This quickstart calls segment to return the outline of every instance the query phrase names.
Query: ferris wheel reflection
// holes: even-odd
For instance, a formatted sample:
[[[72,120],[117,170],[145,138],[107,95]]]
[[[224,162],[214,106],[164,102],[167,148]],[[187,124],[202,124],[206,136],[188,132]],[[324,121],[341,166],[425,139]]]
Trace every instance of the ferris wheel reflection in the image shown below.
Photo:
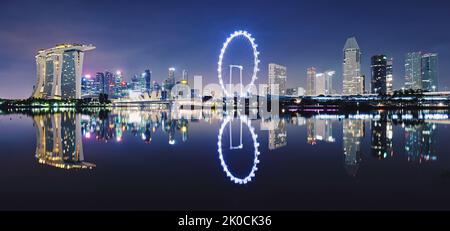
[[[218,139],[218,149],[219,157],[223,170],[231,181],[237,184],[246,184],[252,181],[258,168],[257,166],[259,162],[259,154],[260,156],[259,147],[260,145],[257,140],[258,136],[256,134],[254,129],[251,124],[251,120],[247,119],[249,118],[241,115],[236,118],[229,116],[225,117],[223,121],[219,130]],[[254,150],[253,151],[254,158],[253,159],[253,165],[251,170],[246,177],[239,177],[235,174],[231,172],[229,167],[225,160],[223,151],[224,147],[222,138],[223,134],[226,129],[227,125],[228,125],[230,143],[229,144],[229,150],[239,150],[244,148],[242,136],[243,134],[243,126],[247,127],[251,135]],[[233,141],[232,122],[238,119],[239,125],[239,145],[233,145]]]

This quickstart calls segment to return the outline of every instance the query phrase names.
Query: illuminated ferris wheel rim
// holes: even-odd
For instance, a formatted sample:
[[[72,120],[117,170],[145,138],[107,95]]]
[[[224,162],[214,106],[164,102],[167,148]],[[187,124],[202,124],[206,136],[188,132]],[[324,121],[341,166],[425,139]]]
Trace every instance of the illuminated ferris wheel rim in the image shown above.
[[[259,163],[259,159],[258,157],[260,154],[259,149],[258,151],[259,144],[257,141],[257,136],[254,131],[254,128],[250,125],[250,121],[244,116],[240,118],[247,126],[252,136],[254,147],[254,157],[252,170],[250,172],[245,178],[240,178],[233,175],[229,169],[223,157],[222,146],[222,136],[226,125],[232,121],[232,117],[227,117],[222,123],[221,127],[219,131],[218,140],[218,146],[219,158],[224,171],[231,181],[237,184],[246,184],[251,181],[254,176],[255,178],[255,172],[258,170],[257,165]]]
[[[258,58],[259,54],[257,47],[258,46],[255,42],[255,40],[249,32],[240,30],[241,31],[236,31],[229,36],[224,43],[219,56],[218,67],[217,72],[218,70],[218,74],[219,82],[221,86],[227,97],[229,97],[233,95],[229,92],[228,92],[224,84],[222,76],[222,64],[224,55],[228,46],[231,42],[231,41],[237,37],[242,36],[246,38],[250,43],[252,47],[253,51],[253,61],[254,63],[253,72],[250,84],[248,86],[252,86],[257,78],[257,73],[259,70],[258,66],[260,62]],[[245,90],[248,91],[249,89]]]

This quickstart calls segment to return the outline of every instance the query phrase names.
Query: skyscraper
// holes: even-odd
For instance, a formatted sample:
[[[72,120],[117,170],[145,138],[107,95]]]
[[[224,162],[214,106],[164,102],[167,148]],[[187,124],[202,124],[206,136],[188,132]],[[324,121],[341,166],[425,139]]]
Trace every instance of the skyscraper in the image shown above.
[[[152,86],[151,82],[151,78],[152,72],[148,69],[144,71],[143,76],[143,81],[145,82],[144,89],[145,89],[144,91],[148,93],[152,92],[151,91]]]
[[[336,72],[332,70],[329,70],[324,72],[325,76],[325,95],[330,95],[334,93],[333,84],[333,76],[334,76]]]
[[[323,73],[318,73],[316,74],[315,85],[315,91],[316,95],[325,95],[325,74]]]
[[[140,90],[140,83],[138,75],[135,74],[131,79],[131,89],[134,90]]]
[[[374,94],[383,94],[383,95],[387,93],[387,86],[386,82],[387,76],[387,59],[386,55],[376,55],[371,58],[371,71],[372,75],[371,86],[371,93]]]
[[[433,53],[423,54],[421,61],[421,69],[422,67],[421,74],[422,86],[422,90],[426,91],[435,92],[438,90],[438,55]]]
[[[314,91],[316,95],[331,95],[333,92],[332,77],[334,76],[335,72],[336,71],[327,71],[325,72],[316,74],[315,85],[315,89]]]
[[[393,78],[394,80],[393,71],[393,58],[389,58],[387,61],[386,74],[386,93],[389,94],[393,94]]]
[[[172,67],[168,69],[168,77],[165,81],[164,88],[165,86],[165,90],[170,91],[175,84],[175,68]]]
[[[307,96],[311,96],[316,95],[315,88],[316,83],[315,85],[316,75],[316,69],[313,67],[311,67],[307,69],[307,85],[306,94]]]
[[[81,99],[81,78],[84,56],[84,52],[95,49],[95,47],[91,45],[69,44],[62,44],[46,50],[40,50],[36,56],[37,72],[37,83],[31,96],[35,98],[56,99]]]
[[[104,77],[104,82],[103,80],[104,87],[104,91],[103,93],[108,95],[110,99],[115,97],[114,91],[115,85],[115,76],[112,72],[106,71],[105,70]]]
[[[361,77],[361,67],[360,62],[361,54],[360,49],[355,37],[352,37],[347,39],[343,50],[344,54],[343,69],[343,94],[349,95],[354,94],[361,94],[365,93],[361,90],[361,82],[359,78]]]
[[[123,92],[124,87],[123,85],[125,84],[122,73],[121,71],[116,71],[114,78],[114,90],[113,88],[114,94],[113,92],[114,98],[120,98],[124,96],[124,90]]]
[[[269,93],[272,94],[272,87],[276,85],[278,85],[278,89],[279,89],[278,95],[282,95],[280,96],[286,95],[286,89],[287,71],[287,67],[283,66],[277,64],[271,63],[268,65],[269,71],[268,70],[269,86]]]
[[[98,93],[107,94],[107,86],[105,77],[104,73],[100,72],[98,72],[97,74],[96,72],[95,83],[97,85]]]
[[[408,53],[406,54],[405,65],[405,89],[414,89],[412,90],[422,89],[422,82],[421,78],[422,72],[422,66],[421,68],[422,60],[421,62],[422,57],[422,53],[420,52],[411,52],[413,53]]]
[[[421,89],[425,91],[429,91],[433,92],[438,90],[438,55],[433,53],[422,54],[422,52],[414,52],[406,54],[405,65],[405,89],[411,89],[416,90]]]

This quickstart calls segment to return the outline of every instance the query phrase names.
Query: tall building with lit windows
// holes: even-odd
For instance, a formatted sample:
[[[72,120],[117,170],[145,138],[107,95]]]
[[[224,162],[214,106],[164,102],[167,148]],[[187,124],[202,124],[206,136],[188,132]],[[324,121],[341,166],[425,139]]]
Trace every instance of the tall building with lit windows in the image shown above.
[[[411,89],[416,90],[420,89],[426,91],[433,92],[438,91],[438,54],[432,53],[428,53],[424,54],[421,52],[413,52],[411,53],[407,53],[405,61],[405,89]]]
[[[371,93],[374,94],[380,94],[385,95],[387,92],[387,56],[385,55],[376,55],[371,57],[371,73],[372,77],[371,84]]]
[[[284,66],[272,63],[271,62],[268,66],[269,72],[268,70],[269,88],[269,93],[273,92],[272,91],[272,87],[278,85],[279,92],[277,94],[281,96],[286,95],[286,90],[287,72],[287,68]]]
[[[406,54],[405,63],[405,84],[404,88],[407,89],[414,89],[412,90],[422,89],[422,78],[421,80],[422,65],[421,67],[422,61],[421,62],[422,53],[420,52],[412,52]]]
[[[115,79],[116,76],[111,72],[109,71],[105,71],[104,76],[104,82],[103,80],[104,88],[104,94],[106,94],[110,97],[108,98],[112,98],[114,97]]]
[[[176,82],[175,77],[175,68],[172,67],[168,69],[168,77],[164,82],[164,86],[165,90],[169,91],[174,87]]]
[[[40,50],[36,56],[37,72],[37,83],[34,88],[32,95],[33,98],[56,99],[81,99],[81,79],[84,56],[84,52],[95,49],[95,47],[91,45],[69,44],[62,44],[46,50]]]
[[[347,38],[343,51],[344,55],[343,66],[343,95],[350,95],[363,94],[364,92],[361,86],[361,52],[358,44],[355,37]]]
[[[438,55],[434,53],[427,53],[422,56],[421,63],[422,68],[421,73],[422,85],[422,89],[426,91],[434,92],[438,91]]]
[[[393,94],[393,78],[394,80],[393,71],[393,58],[389,58],[387,61],[386,76],[386,93],[390,95]]]
[[[148,69],[143,72],[142,77],[144,84],[144,92],[150,93],[152,90],[152,81],[151,83],[152,76],[152,72]]]
[[[311,67],[307,69],[307,84],[306,95],[308,96],[312,96],[316,95],[315,89],[316,87],[316,82],[315,84],[316,76],[316,68],[312,67]]]
[[[332,77],[334,76],[335,72],[333,71],[325,71],[324,73],[320,73],[316,74],[315,83],[315,90],[314,88],[315,95],[329,95],[333,94],[333,90]]]
[[[175,77],[175,68],[171,67],[173,68],[169,68],[168,77],[168,83],[172,85],[175,85],[176,80]]]

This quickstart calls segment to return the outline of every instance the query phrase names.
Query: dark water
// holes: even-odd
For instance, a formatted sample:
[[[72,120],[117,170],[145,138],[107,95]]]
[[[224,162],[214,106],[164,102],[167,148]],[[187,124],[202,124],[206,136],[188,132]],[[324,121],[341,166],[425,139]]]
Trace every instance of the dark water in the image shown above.
[[[336,114],[315,113],[285,116],[278,119],[264,119],[252,120],[237,115],[227,116],[220,112],[149,110],[130,109],[84,115],[69,112],[29,116],[18,114],[0,116],[0,186],[0,210],[51,210],[55,209],[72,210],[84,209],[91,210],[287,210],[450,210],[450,120],[448,111],[383,112]]]

